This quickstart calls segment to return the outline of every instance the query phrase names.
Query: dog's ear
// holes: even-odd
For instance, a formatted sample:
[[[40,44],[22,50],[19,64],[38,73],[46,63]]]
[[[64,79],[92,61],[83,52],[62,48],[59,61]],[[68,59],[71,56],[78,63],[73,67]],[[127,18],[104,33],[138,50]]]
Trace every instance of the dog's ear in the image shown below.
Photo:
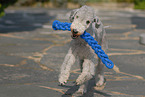
[[[70,22],[73,22],[76,14],[77,13],[79,9],[76,9],[72,10],[69,18]]]
[[[101,23],[100,19],[96,16],[93,21],[95,24],[95,28],[99,29],[98,28],[100,27]]]
[[[108,48],[107,37],[106,39],[106,34],[104,26],[99,18],[100,17],[95,16],[93,23],[93,29],[94,27],[97,32],[95,34],[96,37],[95,37],[98,42],[102,47],[104,50]]]

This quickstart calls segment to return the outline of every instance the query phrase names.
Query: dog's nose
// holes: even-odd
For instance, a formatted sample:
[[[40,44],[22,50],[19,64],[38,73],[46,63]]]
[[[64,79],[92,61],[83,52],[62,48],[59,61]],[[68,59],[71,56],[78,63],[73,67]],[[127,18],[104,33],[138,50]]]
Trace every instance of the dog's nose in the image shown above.
[[[75,29],[73,29],[73,33],[76,34],[79,32]]]

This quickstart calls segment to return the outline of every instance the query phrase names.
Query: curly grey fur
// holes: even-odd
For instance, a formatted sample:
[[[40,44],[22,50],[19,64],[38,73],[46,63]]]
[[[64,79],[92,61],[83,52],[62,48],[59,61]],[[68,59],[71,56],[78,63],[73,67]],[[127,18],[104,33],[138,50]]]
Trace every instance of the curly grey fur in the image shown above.
[[[95,76],[97,81],[98,78],[99,80],[100,81],[96,82],[97,87],[103,85],[104,80],[104,76],[103,71],[104,65],[98,58],[93,51],[85,41],[79,37],[77,38],[72,40],[71,43],[70,48],[67,54],[61,67],[61,72],[59,76],[59,81],[61,85],[64,85],[67,81],[69,77],[70,73],[71,66],[75,63],[75,59],[78,58],[80,61],[81,73],[77,79],[76,82],[77,85],[81,85],[79,90],[77,91],[84,93],[86,90],[85,84],[86,84],[88,80]],[[72,23],[71,28],[73,29],[77,29],[80,34],[83,34],[85,30],[89,33],[95,38],[105,51],[108,47],[107,46],[106,37],[106,33],[103,25],[99,18],[97,17],[95,12],[92,8],[87,6],[83,6],[82,8],[76,9],[72,11],[70,16],[70,20]],[[90,21],[89,24],[86,24],[87,21]],[[97,66],[96,70],[95,71],[95,66]]]

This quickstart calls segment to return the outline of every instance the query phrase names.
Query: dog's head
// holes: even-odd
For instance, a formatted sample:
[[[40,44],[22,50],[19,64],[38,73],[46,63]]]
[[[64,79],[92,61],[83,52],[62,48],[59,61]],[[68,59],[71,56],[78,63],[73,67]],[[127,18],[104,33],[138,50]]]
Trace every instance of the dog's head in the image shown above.
[[[71,27],[72,37],[74,39],[83,34],[85,30],[89,28],[89,27],[92,23],[97,21],[95,17],[95,13],[93,9],[92,8],[87,6],[84,6],[78,9],[76,9],[72,11],[70,16],[70,20],[72,23]]]

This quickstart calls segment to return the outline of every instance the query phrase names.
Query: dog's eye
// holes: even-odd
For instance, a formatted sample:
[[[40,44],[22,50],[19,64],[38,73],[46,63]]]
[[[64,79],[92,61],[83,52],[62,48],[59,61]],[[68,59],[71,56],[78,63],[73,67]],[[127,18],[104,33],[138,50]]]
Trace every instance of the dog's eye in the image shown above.
[[[89,24],[90,23],[89,19],[87,22],[86,20],[86,24]]]
[[[76,16],[76,18],[79,18],[79,16]]]
[[[74,21],[74,17],[71,17],[70,20],[72,23]]]
[[[94,22],[99,22],[99,19],[95,20],[97,19],[94,19]]]

